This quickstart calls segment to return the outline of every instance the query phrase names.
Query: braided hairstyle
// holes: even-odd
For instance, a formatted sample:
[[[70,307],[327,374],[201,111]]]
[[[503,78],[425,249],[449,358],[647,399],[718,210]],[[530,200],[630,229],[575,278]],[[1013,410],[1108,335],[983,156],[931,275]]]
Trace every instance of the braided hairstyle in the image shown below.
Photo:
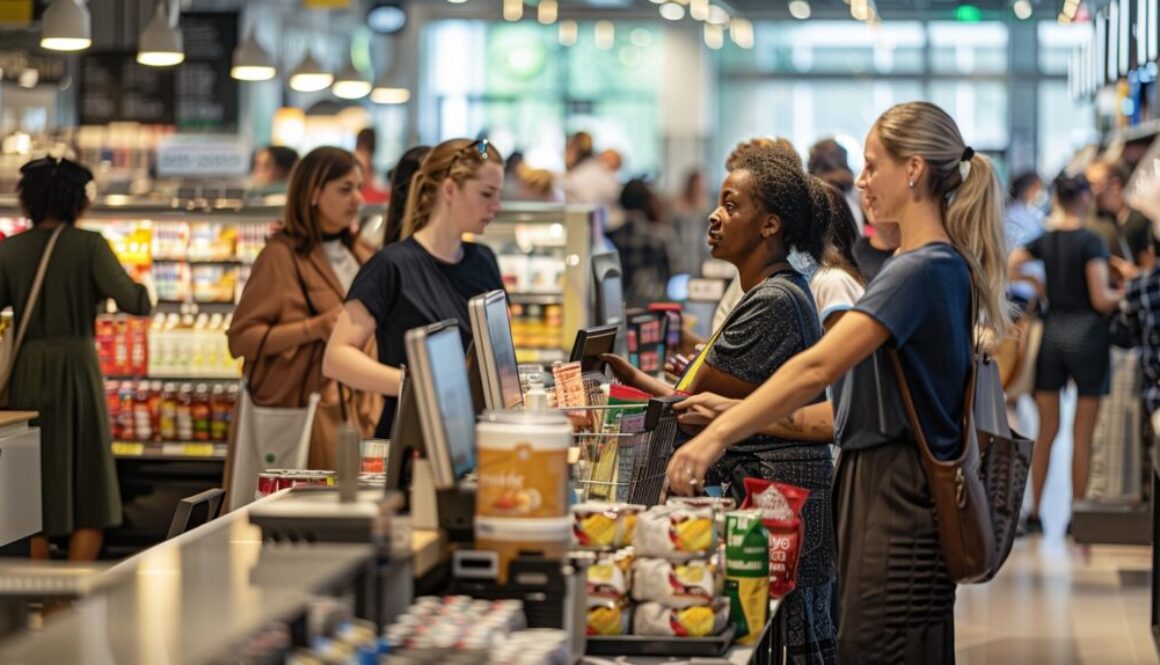
[[[412,181],[420,167],[423,160],[431,150],[430,146],[420,145],[411,148],[404,153],[391,173],[390,184],[391,193],[387,213],[385,239],[384,244],[392,244],[401,240],[406,206]]]
[[[737,169],[749,172],[754,189],[753,193],[766,213],[777,215],[781,221],[781,237],[787,248],[808,255],[816,262],[822,262],[832,215],[829,206],[824,204],[823,183],[817,179],[804,173],[800,165],[784,151],[772,148],[749,150],[738,159]]]
[[[431,149],[412,178],[404,216],[401,239],[409,238],[429,224],[431,216],[439,199],[440,187],[447,178],[451,178],[461,188],[466,182],[477,178],[480,170],[487,163],[493,163],[502,167],[504,163],[502,155],[486,140],[453,139],[444,142]]]
[[[20,204],[26,216],[35,224],[48,220],[69,224],[74,224],[89,206],[89,198],[86,188],[93,179],[93,175],[89,169],[78,163],[67,159],[48,157],[28,162],[20,168],[21,178],[17,186]]]

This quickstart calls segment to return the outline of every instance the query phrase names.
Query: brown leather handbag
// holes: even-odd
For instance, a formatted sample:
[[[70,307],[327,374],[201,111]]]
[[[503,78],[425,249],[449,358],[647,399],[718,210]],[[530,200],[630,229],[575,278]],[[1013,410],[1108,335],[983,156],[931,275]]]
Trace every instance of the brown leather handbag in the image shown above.
[[[940,460],[932,452],[925,438],[897,350],[888,350],[910,426],[919,449],[935,509],[942,553],[950,576],[959,584],[983,583],[992,579],[1008,556],[1014,540],[1022,498],[1029,473],[1033,442],[1010,431],[1002,407],[1004,400],[998,368],[976,340],[965,396],[962,421],[963,445],[959,455],[952,460]],[[977,302],[975,290],[972,285],[971,322],[977,321]]]

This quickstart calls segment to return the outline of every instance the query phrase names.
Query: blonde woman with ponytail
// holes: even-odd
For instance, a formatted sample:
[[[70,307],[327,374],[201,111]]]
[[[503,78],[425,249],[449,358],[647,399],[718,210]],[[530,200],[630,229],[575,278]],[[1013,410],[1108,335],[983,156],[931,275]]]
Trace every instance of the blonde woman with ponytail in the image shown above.
[[[502,155],[486,140],[455,139],[439,144],[426,155],[411,182],[400,241],[386,246],[359,271],[328,343],[323,365],[325,375],[355,389],[387,395],[376,431],[377,438],[389,438],[401,380],[399,368],[405,361],[404,337],[407,330],[448,319],[457,320],[465,351],[472,336],[467,304],[473,295],[504,288],[495,256],[486,246],[463,241],[464,234],[481,235],[498,213],[504,177]],[[377,340],[378,358],[371,358],[362,350],[372,336]]]
[[[886,352],[888,348],[898,351],[926,439],[939,457],[950,458],[960,452],[963,400],[971,363],[974,325],[969,316],[972,289],[979,299],[980,323],[1001,337],[1010,323],[1004,299],[1005,273],[1001,210],[1003,194],[989,160],[967,147],[954,120],[936,105],[916,101],[891,108],[876,121],[865,142],[865,166],[858,182],[876,218],[899,220],[901,247],[859,300],[818,343],[788,361],[752,395],[714,420],[700,435],[676,451],[667,470],[670,488],[691,495],[703,484],[706,470],[734,443],[787,416],[813,400],[842,376],[846,385],[834,394],[836,441],[843,450],[834,481],[839,583],[838,656],[842,663],[953,663],[955,586],[943,564],[929,489]]]

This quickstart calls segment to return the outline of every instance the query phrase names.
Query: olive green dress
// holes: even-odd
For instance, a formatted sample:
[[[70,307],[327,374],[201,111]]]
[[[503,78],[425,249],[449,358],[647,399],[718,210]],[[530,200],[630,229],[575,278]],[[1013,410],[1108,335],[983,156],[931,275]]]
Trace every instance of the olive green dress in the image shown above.
[[[94,336],[98,306],[111,297],[123,313],[147,316],[152,309],[146,288],[132,281],[102,235],[70,227],[62,231],[47,269],[39,301],[32,314],[26,336],[16,358],[9,391],[9,408],[40,412],[33,424],[41,428],[42,495],[44,536],[62,536],[81,528],[103,529],[119,525],[122,519],[121,497],[111,447],[111,431]],[[0,242],[0,308],[14,307],[14,328],[19,322],[52,230],[37,227]]]

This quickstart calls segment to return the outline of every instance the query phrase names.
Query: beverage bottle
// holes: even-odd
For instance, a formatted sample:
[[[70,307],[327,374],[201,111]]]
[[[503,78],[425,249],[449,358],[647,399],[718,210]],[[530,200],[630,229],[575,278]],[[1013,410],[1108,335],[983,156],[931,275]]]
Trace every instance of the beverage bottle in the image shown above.
[[[165,441],[174,441],[178,439],[177,428],[177,383],[165,383],[161,397],[159,431],[161,439]]]
[[[181,385],[177,396],[176,407],[176,422],[177,438],[182,441],[192,441],[194,437],[193,434],[193,415],[192,411],[193,397],[193,388],[192,384],[186,383]]]
[[[149,381],[140,381],[136,387],[133,403],[133,421],[135,433],[135,439],[139,441],[149,441],[153,439],[153,433],[149,408]]]
[[[203,383],[197,385],[193,398],[192,407],[193,433],[193,441],[209,441],[211,432],[211,411],[210,394],[208,385]]]
[[[160,416],[163,388],[163,384],[159,381],[152,381],[149,387],[149,394],[148,407],[150,418],[153,440],[160,440]]]
[[[225,387],[221,384],[217,384],[212,388],[211,405],[211,413],[210,438],[214,441],[226,441],[228,433],[230,406],[227,402]]]
[[[125,381],[120,384],[118,392],[119,404],[117,411],[118,415],[117,419],[119,432],[123,440],[130,441],[136,440],[136,432],[134,414],[135,389],[131,381]]]

